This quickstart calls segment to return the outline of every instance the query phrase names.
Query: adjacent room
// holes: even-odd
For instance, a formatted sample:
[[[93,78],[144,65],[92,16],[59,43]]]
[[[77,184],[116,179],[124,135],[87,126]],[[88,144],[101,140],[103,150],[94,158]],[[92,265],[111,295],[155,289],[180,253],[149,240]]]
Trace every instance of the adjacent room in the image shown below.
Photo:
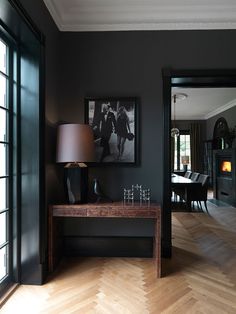
[[[0,312],[4,314],[20,313],[41,314],[98,313],[102,314],[217,313],[236,313],[236,96],[236,6],[232,0],[192,1],[154,0],[0,0]]]
[[[235,207],[235,186],[234,163],[236,128],[236,113],[235,104],[236,92],[235,88],[178,88],[174,87],[172,90],[172,118],[171,141],[171,163],[173,195],[173,210],[203,210],[208,211],[207,207],[208,201],[216,205],[224,202]]]

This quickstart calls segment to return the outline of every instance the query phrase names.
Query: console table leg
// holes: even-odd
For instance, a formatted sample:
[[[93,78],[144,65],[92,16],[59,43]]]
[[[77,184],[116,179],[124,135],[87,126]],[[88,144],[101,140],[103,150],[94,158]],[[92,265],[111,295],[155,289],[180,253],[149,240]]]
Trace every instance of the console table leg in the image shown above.
[[[48,228],[48,268],[49,272],[53,272],[60,259],[62,250],[61,241],[61,229],[60,218],[58,217],[54,217],[53,214],[53,210],[51,206],[49,207]]]
[[[160,278],[161,276],[161,228],[160,219],[158,218],[155,223],[155,231],[153,247],[153,255],[156,268],[157,274],[157,278]]]

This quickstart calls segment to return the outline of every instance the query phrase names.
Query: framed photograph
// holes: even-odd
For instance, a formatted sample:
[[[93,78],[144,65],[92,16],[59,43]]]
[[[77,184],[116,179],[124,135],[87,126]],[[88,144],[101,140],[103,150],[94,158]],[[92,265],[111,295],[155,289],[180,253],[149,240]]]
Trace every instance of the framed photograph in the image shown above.
[[[137,165],[138,159],[137,153],[138,151],[138,111],[137,98],[133,98],[85,98],[85,123],[87,123],[93,128],[94,135],[96,158],[96,164],[129,165]]]

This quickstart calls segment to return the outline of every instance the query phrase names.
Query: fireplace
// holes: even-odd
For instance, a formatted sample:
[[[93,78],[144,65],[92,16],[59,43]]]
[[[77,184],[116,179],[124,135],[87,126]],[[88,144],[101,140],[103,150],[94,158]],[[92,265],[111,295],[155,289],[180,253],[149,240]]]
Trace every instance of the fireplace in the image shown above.
[[[223,160],[221,163],[220,169],[221,173],[227,175],[231,175],[232,171],[232,167],[231,163],[232,163],[231,161],[227,161]]]
[[[236,153],[235,149],[227,149],[223,150],[217,150],[213,151],[213,179],[214,197],[219,200],[223,201],[234,206],[236,205],[236,176],[235,167],[236,157]]]
[[[232,177],[232,163],[231,158],[227,157],[226,158],[222,158],[222,159],[219,164],[219,175],[221,176],[225,176]]]

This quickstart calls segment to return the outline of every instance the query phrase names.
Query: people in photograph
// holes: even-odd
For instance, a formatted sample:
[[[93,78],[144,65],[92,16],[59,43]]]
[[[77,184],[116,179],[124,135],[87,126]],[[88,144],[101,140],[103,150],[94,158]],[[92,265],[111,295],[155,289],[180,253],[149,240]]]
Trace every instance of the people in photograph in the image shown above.
[[[117,117],[116,129],[117,135],[117,142],[118,154],[117,159],[120,160],[121,160],[124,152],[125,143],[129,132],[130,133],[131,133],[130,126],[129,118],[127,114],[126,110],[124,106],[120,106],[118,110]]]
[[[106,104],[102,104],[102,111],[99,117],[98,124],[98,126],[95,126],[94,129],[99,128],[101,139],[100,144],[103,148],[102,154],[100,160],[101,161],[103,161],[106,156],[110,155],[110,146],[109,142],[111,137],[111,133],[116,132],[116,121],[114,113],[110,111],[110,104],[108,103]]]

